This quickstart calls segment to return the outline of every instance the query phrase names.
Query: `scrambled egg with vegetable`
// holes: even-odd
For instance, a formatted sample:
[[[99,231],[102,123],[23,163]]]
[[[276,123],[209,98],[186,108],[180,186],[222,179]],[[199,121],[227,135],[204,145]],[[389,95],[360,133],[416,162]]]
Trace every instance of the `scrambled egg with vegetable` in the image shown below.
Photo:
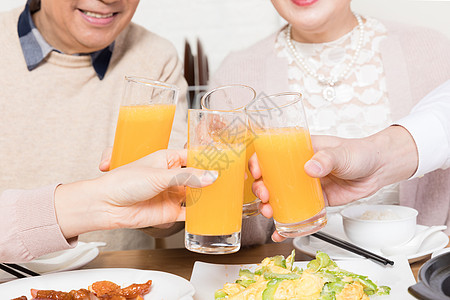
[[[286,259],[281,255],[264,259],[254,272],[246,269],[241,269],[239,273],[239,279],[234,283],[226,283],[222,289],[216,291],[214,299],[243,300],[284,300],[288,299],[303,300],[368,300],[370,295],[388,295],[391,289],[386,286],[378,286],[367,277],[349,272],[341,269],[329,257],[326,253],[318,251],[315,259],[309,262],[305,270],[293,266],[295,255],[294,249],[291,254]]]

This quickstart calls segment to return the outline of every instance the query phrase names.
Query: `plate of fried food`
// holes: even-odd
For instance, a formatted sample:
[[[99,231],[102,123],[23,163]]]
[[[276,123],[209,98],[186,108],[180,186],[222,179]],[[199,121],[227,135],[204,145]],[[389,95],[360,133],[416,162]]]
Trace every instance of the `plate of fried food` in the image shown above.
[[[185,279],[176,275],[164,272],[147,270],[116,268],[106,268],[104,269],[91,269],[71,271],[49,274],[41,276],[14,280],[0,285],[0,291],[1,299],[27,300],[50,299],[79,299],[83,300],[106,299],[139,300],[192,300],[195,291],[191,283]]]
[[[195,263],[191,281],[197,291],[194,299],[198,300],[219,299],[226,300],[251,299],[257,300],[268,299],[278,300],[283,299],[309,299],[314,300],[353,299],[357,300],[408,299],[416,299],[408,293],[408,287],[416,282],[406,257],[402,256],[393,258],[395,266],[384,266],[365,259],[348,260],[334,262],[326,253],[318,251],[315,259],[308,262],[295,262],[295,250],[286,259],[281,255],[265,258],[260,264],[238,265],[222,265],[199,262]]]

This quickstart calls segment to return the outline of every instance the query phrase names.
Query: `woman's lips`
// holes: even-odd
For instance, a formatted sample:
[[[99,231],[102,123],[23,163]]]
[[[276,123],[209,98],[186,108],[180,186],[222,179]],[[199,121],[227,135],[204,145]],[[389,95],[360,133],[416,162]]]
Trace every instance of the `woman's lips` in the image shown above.
[[[79,10],[83,18],[88,22],[93,25],[98,25],[103,26],[112,23],[117,13],[113,13],[103,14],[89,11]]]
[[[306,6],[311,5],[318,1],[319,0],[291,0],[295,5],[302,6]]]

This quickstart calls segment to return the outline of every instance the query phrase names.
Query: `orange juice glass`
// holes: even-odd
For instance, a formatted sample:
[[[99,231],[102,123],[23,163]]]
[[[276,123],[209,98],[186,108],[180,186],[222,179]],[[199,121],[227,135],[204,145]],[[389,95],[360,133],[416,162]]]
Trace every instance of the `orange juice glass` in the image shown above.
[[[172,85],[139,77],[125,77],[125,87],[122,104],[119,111],[119,115],[116,130],[110,169],[113,169],[125,164],[132,162],[158,150],[167,149],[178,98],[178,88]]]
[[[235,84],[231,84],[214,88],[206,93],[201,100],[201,108],[203,109],[219,111],[244,111],[245,106],[255,99],[256,93],[254,89],[245,85]],[[252,190],[252,185],[255,180],[248,169],[248,159],[255,153],[253,141],[255,136],[249,129],[246,141],[246,174],[244,184],[243,217],[247,217],[254,216],[259,214],[259,205],[260,201],[254,194]]]
[[[287,237],[293,237],[311,234],[325,226],[327,221],[323,195],[319,179],[308,176],[304,170],[304,165],[314,154],[313,149],[300,94],[296,93],[282,93],[258,99],[249,104],[246,108],[250,124],[256,135],[254,143],[264,182],[269,191],[269,202],[272,206],[276,228],[280,235]]]
[[[221,254],[237,252],[240,248],[240,232],[241,232],[245,166],[245,140],[247,133],[247,119],[244,112],[225,112],[191,109],[188,113],[188,151],[187,166],[205,170],[214,170],[219,173],[219,177],[212,185],[202,188],[186,188],[186,220],[185,245],[187,249],[195,252],[211,254]]]

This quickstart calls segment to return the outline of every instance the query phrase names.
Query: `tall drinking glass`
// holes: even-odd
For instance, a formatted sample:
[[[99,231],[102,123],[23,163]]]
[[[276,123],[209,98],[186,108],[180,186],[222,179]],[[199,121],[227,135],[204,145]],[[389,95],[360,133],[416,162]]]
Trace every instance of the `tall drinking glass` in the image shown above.
[[[113,169],[141,158],[158,150],[167,149],[178,98],[179,89],[176,86],[161,82],[139,77],[127,77],[125,79],[125,86],[116,129],[110,169]]]
[[[250,125],[256,135],[254,143],[264,182],[269,191],[270,197],[269,201],[273,209],[273,214],[277,230],[282,236],[293,237],[311,234],[325,226],[327,221],[322,190],[319,179],[308,176],[304,170],[304,165],[314,154],[304,111],[301,94],[295,93],[282,93],[257,99],[248,105],[245,110],[249,118]]]
[[[234,84],[222,86],[213,89],[204,95],[201,100],[201,105],[202,109],[221,111],[238,111],[243,112],[246,105],[247,105],[256,98],[256,93],[254,89],[246,85]],[[253,141],[255,137],[252,131],[248,129],[246,141],[246,177],[244,183],[244,193],[243,216],[245,217],[254,216],[259,214],[259,206],[260,200],[256,197],[252,191],[252,185],[255,180],[248,169],[248,160],[255,152]]]
[[[205,170],[214,170],[219,172],[219,177],[212,185],[202,188],[186,188],[186,216],[185,245],[188,250],[201,253],[218,254],[232,253],[240,250],[240,235],[242,220],[243,191],[245,168],[245,140],[247,132],[247,118],[244,112],[226,112],[190,109],[188,113],[188,149],[187,166]]]

